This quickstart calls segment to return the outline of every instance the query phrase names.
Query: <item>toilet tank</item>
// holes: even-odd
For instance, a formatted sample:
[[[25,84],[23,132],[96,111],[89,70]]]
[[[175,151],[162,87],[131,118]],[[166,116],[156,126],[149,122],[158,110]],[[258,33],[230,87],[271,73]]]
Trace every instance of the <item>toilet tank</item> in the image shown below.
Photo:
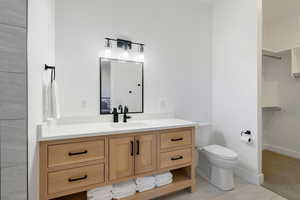
[[[196,145],[199,149],[200,148],[208,145],[215,144],[215,140],[214,135],[212,132],[211,125],[206,123],[205,124],[200,122],[199,121],[199,126],[197,127],[195,131],[196,133],[195,138],[196,136]]]

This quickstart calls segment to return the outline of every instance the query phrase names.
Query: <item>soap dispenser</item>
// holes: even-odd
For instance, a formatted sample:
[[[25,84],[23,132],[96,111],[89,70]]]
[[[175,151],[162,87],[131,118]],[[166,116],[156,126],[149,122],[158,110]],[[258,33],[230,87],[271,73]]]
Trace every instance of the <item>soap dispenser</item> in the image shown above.
[[[114,123],[118,123],[119,122],[118,115],[119,114],[117,110],[117,108],[113,108],[113,113],[112,111],[113,117],[113,121]]]

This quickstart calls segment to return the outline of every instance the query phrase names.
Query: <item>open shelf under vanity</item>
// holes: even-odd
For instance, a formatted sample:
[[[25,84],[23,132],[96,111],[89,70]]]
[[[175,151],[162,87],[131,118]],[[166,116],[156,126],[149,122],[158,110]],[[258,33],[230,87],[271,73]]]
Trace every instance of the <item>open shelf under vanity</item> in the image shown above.
[[[157,187],[153,189],[143,192],[137,192],[136,194],[129,197],[123,198],[120,200],[141,200],[141,199],[145,200],[166,195],[177,191],[180,190],[191,187],[192,183],[192,179],[185,174],[184,169],[186,168],[182,168],[177,170],[172,170],[171,172],[173,175],[173,181],[172,183],[161,187]]]

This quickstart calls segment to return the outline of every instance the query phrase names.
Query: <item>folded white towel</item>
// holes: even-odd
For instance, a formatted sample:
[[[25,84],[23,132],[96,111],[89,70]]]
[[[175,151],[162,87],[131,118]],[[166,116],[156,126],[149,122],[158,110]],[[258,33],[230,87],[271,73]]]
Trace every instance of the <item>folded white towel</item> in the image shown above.
[[[153,176],[149,176],[145,177],[137,178],[135,181],[137,185],[141,184],[145,184],[149,183],[147,184],[155,183],[155,177]]]
[[[120,194],[113,194],[113,198],[115,199],[119,199],[131,196],[135,194],[137,192],[135,191],[129,191],[131,192],[127,192]]]
[[[98,192],[105,193],[111,193],[112,189],[113,189],[112,185],[107,185],[109,186],[100,187],[90,190],[86,193],[89,195],[89,194],[100,193]]]
[[[137,190],[138,192],[142,192],[153,189],[154,187],[155,189],[156,184],[155,183],[153,184],[143,185],[139,185],[137,186]]]
[[[86,198],[89,200],[112,200],[113,198],[112,194],[108,195],[110,196],[95,196],[97,197],[89,196]]]
[[[147,187],[147,186],[151,186],[156,184],[156,182],[152,182],[154,183],[140,184],[138,184],[136,188]]]
[[[170,180],[158,181],[156,182],[156,186],[159,187],[169,184],[173,182],[173,179],[168,179]]]
[[[128,193],[135,193],[136,191],[136,187],[135,189],[125,190],[112,193],[113,197],[117,196],[121,196]]]
[[[126,181],[128,182],[123,182],[118,184],[114,184],[113,186],[112,193],[114,194],[118,194],[125,193],[129,191],[135,191],[136,189],[136,185],[134,181]]]
[[[173,178],[173,176],[171,172],[165,172],[167,173],[158,174],[154,176],[156,180],[162,179],[166,179]]]
[[[112,193],[111,192],[107,193],[96,192],[92,194],[87,194],[87,197],[92,198],[97,198],[95,199],[102,198],[112,198]]]
[[[156,183],[159,182],[165,182],[173,179],[171,178],[164,178],[160,179],[156,179],[155,183],[156,181]]]

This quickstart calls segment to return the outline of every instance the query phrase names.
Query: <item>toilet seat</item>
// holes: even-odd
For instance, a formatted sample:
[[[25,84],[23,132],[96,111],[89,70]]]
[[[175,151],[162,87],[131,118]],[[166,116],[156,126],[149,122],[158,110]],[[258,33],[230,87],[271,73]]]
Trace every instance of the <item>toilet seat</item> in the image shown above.
[[[210,145],[203,148],[205,151],[213,156],[215,156],[225,160],[236,160],[238,157],[237,153],[225,147],[218,145]]]

